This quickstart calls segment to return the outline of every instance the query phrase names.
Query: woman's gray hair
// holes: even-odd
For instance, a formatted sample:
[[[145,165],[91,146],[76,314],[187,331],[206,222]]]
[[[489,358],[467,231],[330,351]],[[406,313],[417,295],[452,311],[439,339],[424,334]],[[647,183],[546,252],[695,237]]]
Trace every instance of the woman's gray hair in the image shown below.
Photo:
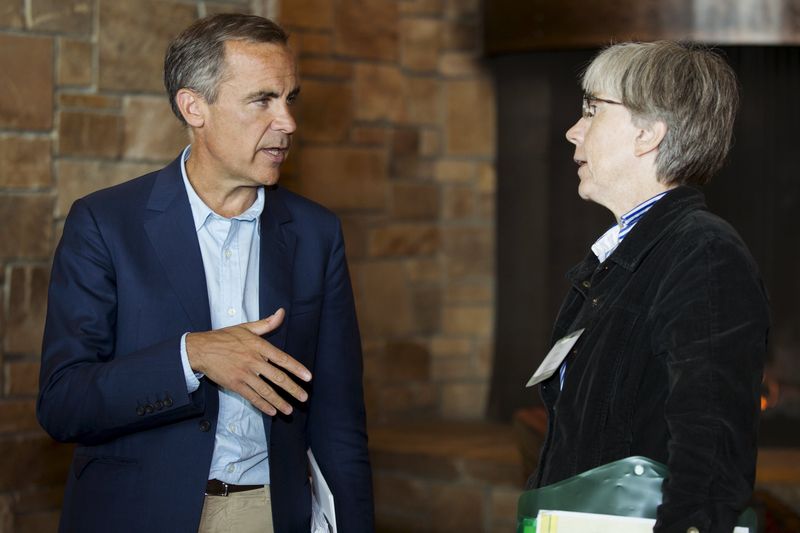
[[[209,103],[215,103],[224,72],[225,42],[231,40],[240,40],[258,43],[271,43],[287,45],[288,35],[280,26],[268,19],[258,16],[242,14],[220,14],[198,20],[179,34],[170,44],[167,49],[164,62],[164,82],[172,110],[182,123],[187,124],[175,101],[177,92],[183,88],[190,89],[198,93]]]
[[[599,53],[583,74],[582,85],[585,93],[612,98],[617,98],[631,111],[635,125],[658,120],[666,124],[667,132],[659,147],[656,163],[657,179],[664,184],[705,184],[721,167],[731,146],[733,126],[738,105],[738,86],[734,72],[724,59],[714,52],[699,45],[665,41],[647,43],[622,43],[610,46]]]

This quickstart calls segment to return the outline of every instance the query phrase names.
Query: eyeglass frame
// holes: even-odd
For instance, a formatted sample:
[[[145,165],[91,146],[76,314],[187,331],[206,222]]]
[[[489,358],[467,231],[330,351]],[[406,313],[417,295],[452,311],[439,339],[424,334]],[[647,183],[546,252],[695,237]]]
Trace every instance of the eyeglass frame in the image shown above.
[[[590,102],[599,102],[617,105],[625,105],[621,102],[605,99],[597,97],[588,93],[584,93],[582,96],[582,107],[581,112],[582,118],[590,118],[594,117],[596,113],[595,106]]]

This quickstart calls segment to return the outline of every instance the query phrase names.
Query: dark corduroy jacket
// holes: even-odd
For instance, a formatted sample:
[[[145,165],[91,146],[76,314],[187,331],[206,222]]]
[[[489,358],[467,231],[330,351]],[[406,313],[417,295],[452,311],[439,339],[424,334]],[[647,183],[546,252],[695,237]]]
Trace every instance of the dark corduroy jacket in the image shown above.
[[[602,265],[592,252],[567,274],[572,285],[554,324],[553,342],[578,328],[587,328],[568,357],[564,388],[560,391],[558,372],[539,388],[549,414],[548,431],[537,471],[528,484],[532,487],[545,486],[603,464],[638,454],[667,464],[670,474],[663,486],[663,502],[659,508],[656,532],[686,531],[691,525],[703,532],[730,532],[751,495],[755,474],[760,388],[769,322],[767,298],[754,261],[735,229],[707,210],[701,192],[681,186],[657,202]]]

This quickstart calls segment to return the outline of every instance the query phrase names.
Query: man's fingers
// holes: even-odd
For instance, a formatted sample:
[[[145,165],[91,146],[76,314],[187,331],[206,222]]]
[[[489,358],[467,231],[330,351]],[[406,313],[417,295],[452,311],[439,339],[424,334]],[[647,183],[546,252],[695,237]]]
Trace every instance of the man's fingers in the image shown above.
[[[256,394],[257,398],[251,399],[247,398],[251,403],[261,410],[269,414],[277,414],[274,412],[270,413],[270,407],[278,410],[285,414],[291,414],[293,409],[291,405],[278,395],[276,391],[262,380],[260,376],[254,376],[252,381],[248,381],[248,385]]]
[[[280,387],[297,399],[301,401],[305,401],[309,398],[307,392],[293,381],[287,374],[278,368],[268,364],[265,364],[259,372],[260,376],[270,382]]]
[[[279,308],[275,313],[263,319],[242,324],[240,325],[252,333],[261,336],[278,328],[283,321],[285,316],[285,312],[283,308]]]
[[[284,369],[303,380],[309,382],[312,376],[309,370],[299,362],[284,352],[271,345],[267,344],[261,352],[262,357],[267,361]]]

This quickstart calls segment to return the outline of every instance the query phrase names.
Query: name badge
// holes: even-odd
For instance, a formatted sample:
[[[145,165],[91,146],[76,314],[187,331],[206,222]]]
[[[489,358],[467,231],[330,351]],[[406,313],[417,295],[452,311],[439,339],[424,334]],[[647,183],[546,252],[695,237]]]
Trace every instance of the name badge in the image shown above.
[[[582,328],[567,335],[556,342],[550,350],[541,364],[527,383],[525,387],[531,387],[551,377],[558,369],[585,329],[586,328]]]

